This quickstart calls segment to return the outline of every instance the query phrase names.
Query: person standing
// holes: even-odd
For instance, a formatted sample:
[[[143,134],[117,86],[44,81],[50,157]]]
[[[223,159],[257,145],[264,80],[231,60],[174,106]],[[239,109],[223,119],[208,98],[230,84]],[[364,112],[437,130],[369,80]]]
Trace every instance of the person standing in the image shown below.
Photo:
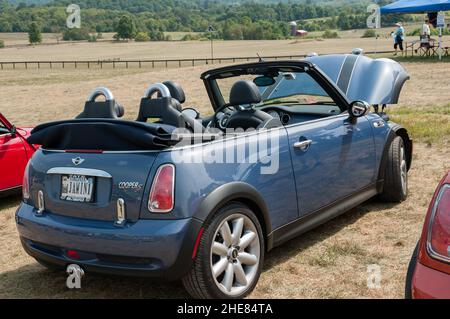
[[[403,27],[401,22],[399,22],[394,25],[397,27],[397,28],[395,32],[394,33],[394,44],[395,54],[393,55],[397,55],[398,49],[400,49],[402,53],[403,51],[403,45],[405,30]]]
[[[421,35],[424,37],[426,37],[430,38],[431,34],[431,32],[429,24],[429,20],[427,19],[426,19],[422,27],[422,31]]]

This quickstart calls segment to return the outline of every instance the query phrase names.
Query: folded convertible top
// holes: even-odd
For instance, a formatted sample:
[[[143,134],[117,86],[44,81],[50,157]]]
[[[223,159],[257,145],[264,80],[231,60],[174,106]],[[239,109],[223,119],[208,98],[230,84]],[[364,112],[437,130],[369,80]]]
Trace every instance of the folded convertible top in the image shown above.
[[[172,133],[175,127],[162,124],[152,123],[146,123],[109,119],[75,119],[73,120],[59,121],[47,123],[37,126],[31,133],[28,142],[40,145],[46,149],[57,150],[91,150],[114,151],[153,150],[160,150],[172,146],[178,142],[172,139]]]

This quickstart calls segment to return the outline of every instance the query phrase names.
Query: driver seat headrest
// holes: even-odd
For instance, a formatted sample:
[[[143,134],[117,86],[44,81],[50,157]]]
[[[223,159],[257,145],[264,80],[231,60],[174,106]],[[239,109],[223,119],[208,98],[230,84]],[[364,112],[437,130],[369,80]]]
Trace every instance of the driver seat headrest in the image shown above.
[[[173,98],[179,102],[181,104],[183,104],[186,100],[185,93],[181,86],[177,83],[172,81],[166,81],[162,83],[169,89],[172,98]]]
[[[181,112],[181,108],[180,104],[177,100],[170,97],[163,97],[151,98],[145,97],[141,99],[139,112],[137,120],[139,122],[147,122],[148,119],[156,119],[162,123],[165,124],[177,127],[185,127],[183,119]]]
[[[230,94],[229,104],[235,106],[240,105],[244,105],[255,104],[260,103],[262,99],[261,94],[257,86],[251,81],[246,81],[242,80],[237,82],[233,85],[231,89]]]

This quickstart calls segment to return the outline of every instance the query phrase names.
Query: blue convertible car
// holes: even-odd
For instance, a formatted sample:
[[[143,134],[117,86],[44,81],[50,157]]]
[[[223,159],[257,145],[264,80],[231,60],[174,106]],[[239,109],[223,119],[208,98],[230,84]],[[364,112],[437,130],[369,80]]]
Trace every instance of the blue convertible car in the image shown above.
[[[372,59],[359,54],[312,56],[302,61],[263,61],[214,69],[201,75],[212,106],[210,116],[202,116],[193,108],[182,108],[186,98],[181,87],[172,81],[151,85],[142,99],[137,121],[120,120],[124,111],[107,88],[99,88],[90,95],[82,113],[75,119],[42,124],[34,129],[28,141],[42,146],[31,159],[26,170],[23,185],[23,200],[16,214],[17,226],[24,249],[40,263],[50,268],[63,268],[74,263],[86,271],[162,278],[168,280],[181,279],[191,296],[202,298],[243,298],[253,290],[260,276],[265,252],[341,214],[375,196],[384,201],[399,202],[407,198],[407,176],[412,157],[412,142],[405,128],[390,121],[384,110],[388,104],[395,104],[408,75],[398,63],[387,59]]]

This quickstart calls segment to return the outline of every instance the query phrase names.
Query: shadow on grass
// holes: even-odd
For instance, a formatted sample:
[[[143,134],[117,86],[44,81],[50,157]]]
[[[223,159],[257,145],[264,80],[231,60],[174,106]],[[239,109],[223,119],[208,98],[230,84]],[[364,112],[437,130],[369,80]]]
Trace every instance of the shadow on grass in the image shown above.
[[[14,270],[0,274],[0,297],[5,298],[180,298],[184,299],[190,298],[180,282],[163,282],[150,279],[142,278],[111,276],[89,273],[82,279],[82,289],[69,290],[66,286],[66,273],[59,271],[48,270],[36,262],[26,265]],[[354,223],[368,213],[382,210],[395,206],[378,202],[374,199],[352,210],[301,236],[291,240],[267,254],[263,271],[269,270],[273,267],[288,260],[313,245],[337,233],[345,227]],[[14,206],[18,204],[18,198],[11,198],[5,202],[1,202],[0,209]]]
[[[16,207],[18,207],[20,203],[21,199],[21,195],[19,194],[14,194],[14,195],[2,197],[0,197],[0,211]]]
[[[64,271],[49,270],[42,266],[36,262],[21,267],[15,270],[0,274],[0,298],[86,298],[93,299],[112,298],[116,299],[139,298],[150,298],[154,299],[167,298],[187,299],[189,296],[182,286],[181,282],[164,282],[143,278],[112,276],[88,273],[82,278],[81,289],[68,289],[66,285],[67,276]]]
[[[263,271],[266,271],[277,265],[286,261],[312,246],[334,235],[347,226],[353,224],[365,215],[394,207],[397,204],[382,203],[375,198],[372,199],[334,219],[300,236],[293,239],[274,249],[267,254]]]

